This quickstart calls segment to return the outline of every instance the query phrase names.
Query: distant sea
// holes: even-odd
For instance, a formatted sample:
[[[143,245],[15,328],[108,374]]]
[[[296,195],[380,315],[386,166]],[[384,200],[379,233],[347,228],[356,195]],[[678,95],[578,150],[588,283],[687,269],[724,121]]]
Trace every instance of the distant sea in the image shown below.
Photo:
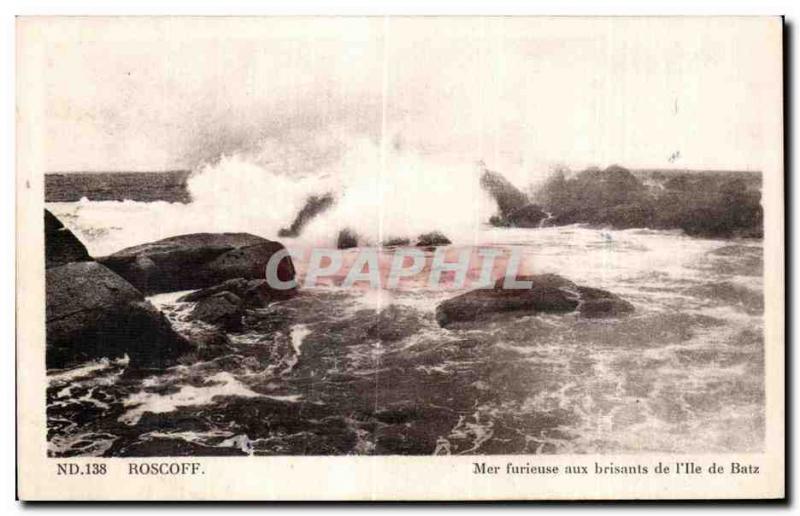
[[[45,202],[75,202],[84,197],[96,201],[115,201],[130,200],[142,202],[162,201],[188,203],[191,199],[185,183],[191,171],[182,170],[160,172],[93,172],[49,173],[45,175]]]

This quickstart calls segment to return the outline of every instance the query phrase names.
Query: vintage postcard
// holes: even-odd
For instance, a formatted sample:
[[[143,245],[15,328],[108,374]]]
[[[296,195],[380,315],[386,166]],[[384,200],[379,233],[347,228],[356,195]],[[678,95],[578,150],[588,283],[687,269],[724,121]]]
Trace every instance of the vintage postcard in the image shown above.
[[[398,500],[772,499],[784,497],[783,21],[776,17],[21,17],[17,19],[17,283],[18,496],[24,500]]]

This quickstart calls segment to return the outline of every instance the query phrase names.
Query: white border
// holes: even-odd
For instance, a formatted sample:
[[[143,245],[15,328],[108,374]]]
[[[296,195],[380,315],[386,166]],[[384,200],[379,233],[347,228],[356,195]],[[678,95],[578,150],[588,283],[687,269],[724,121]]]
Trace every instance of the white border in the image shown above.
[[[57,1],[12,1],[2,3],[3,16],[0,20],[0,70],[4,79],[0,86],[0,136],[0,158],[5,172],[0,185],[3,247],[0,275],[4,305],[0,322],[7,350],[13,347],[14,339],[14,178],[14,18],[14,14],[129,14],[138,15],[161,14],[340,14],[454,14],[600,14],[625,15],[785,14],[789,22],[794,24],[794,41],[798,38],[796,25],[800,19],[800,3],[793,0],[769,1],[648,1],[585,1],[533,2],[511,1],[479,2],[466,0],[458,2],[434,1],[339,2],[319,1],[272,2],[267,6],[244,0],[221,2],[202,1],[186,2],[172,0],[128,2],[86,1],[61,2]],[[14,396],[14,364],[8,351],[3,364],[5,375],[3,385],[7,420],[0,435],[5,446],[6,467],[1,469],[0,479],[5,509],[19,510],[20,506],[13,507],[15,481],[13,469],[15,429],[11,415]],[[792,216],[792,239],[798,235],[796,211]],[[786,142],[787,148],[796,148],[798,137],[795,130],[791,141]],[[800,310],[795,306],[787,317],[799,321]],[[791,65],[796,71],[798,58],[792,44]],[[797,101],[786,117],[796,121]],[[798,355],[797,351],[793,355],[793,371],[797,371]],[[793,475],[792,492],[797,493],[797,476]],[[798,186],[794,180],[791,195],[796,199]],[[787,398],[796,406],[797,396]],[[683,513],[686,508],[675,508]]]

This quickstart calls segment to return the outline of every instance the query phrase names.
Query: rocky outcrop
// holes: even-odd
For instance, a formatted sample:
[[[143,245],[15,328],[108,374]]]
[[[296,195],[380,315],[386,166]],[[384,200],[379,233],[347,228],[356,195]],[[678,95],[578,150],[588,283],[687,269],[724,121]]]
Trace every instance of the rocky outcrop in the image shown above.
[[[508,213],[505,220],[509,226],[516,227],[531,228],[540,227],[543,221],[548,218],[548,214],[537,204],[529,203]]]
[[[537,194],[544,208],[553,214],[548,224],[561,225],[578,223],[622,229],[632,228],[681,229],[688,235],[711,238],[763,238],[763,211],[761,205],[761,194],[753,172],[743,176],[736,173],[671,171],[655,178],[655,184],[646,185],[629,170],[618,166],[612,166],[605,169],[589,168],[569,178],[562,172],[555,173]]]
[[[229,279],[242,278],[247,280],[264,278],[266,265],[273,254],[284,249],[283,244],[246,233],[197,233],[177,236],[128,248],[97,260],[123,277],[146,294],[203,288],[210,287]],[[282,259],[278,267],[278,277],[284,281],[293,280],[295,272],[291,258],[287,256]]]
[[[358,246],[358,237],[355,232],[349,229],[344,229],[339,232],[337,239],[337,249],[346,249],[353,248]]]
[[[438,231],[432,231],[434,232],[425,233],[418,236],[416,245],[419,247],[433,247],[446,245],[450,245],[451,241],[442,233]]]
[[[279,231],[278,236],[283,237],[295,237],[299,235],[304,227],[310,220],[331,207],[334,203],[334,197],[330,192],[320,196],[312,195],[306,201],[303,207],[298,213],[291,225],[287,228],[283,228]]]
[[[191,313],[190,317],[195,320],[203,321],[209,324],[217,326],[230,331],[237,331],[241,329],[242,325],[242,317],[244,313],[244,303],[240,297],[228,291],[223,291],[200,300]]]
[[[193,302],[197,303],[190,315],[190,319],[202,321],[220,328],[230,331],[239,331],[242,327],[242,317],[246,309],[266,307],[272,301],[288,299],[297,293],[295,289],[283,290],[278,290],[271,288],[266,279],[256,280],[247,280],[243,278],[235,278],[214,286],[196,291],[178,298],[177,302]]]
[[[633,227],[649,227],[654,213],[652,200],[644,184],[627,169],[617,166],[611,166],[605,169],[589,168],[570,178],[565,177],[563,172],[556,173],[543,188],[542,196],[545,208],[553,213],[553,224],[562,224],[585,223],[610,226],[621,229]]]
[[[501,314],[517,317],[541,313],[568,313],[578,311],[583,317],[610,317],[619,316],[633,311],[633,306],[612,293],[603,290],[579,286],[572,282],[555,274],[543,274],[527,276],[516,276],[516,282],[531,282],[530,288],[504,288],[505,278],[499,279],[492,288],[474,290],[442,302],[436,309],[436,318],[441,327],[446,327],[456,323],[478,321]]]
[[[656,200],[654,219],[652,227],[662,229],[681,228],[687,235],[712,238],[718,237],[727,238],[743,237],[748,238],[763,238],[763,213],[760,190],[750,187],[747,181],[741,178],[732,179],[699,173],[692,176],[684,175],[673,178],[665,182],[665,187]]]
[[[504,227],[539,227],[542,221],[546,219],[548,215],[539,205],[530,202],[527,196],[506,179],[501,174],[484,169],[480,182],[481,186],[495,199],[498,207],[498,214],[491,217],[489,223],[495,226]]]
[[[410,239],[403,237],[390,237],[383,242],[383,247],[401,247],[410,245]]]
[[[230,339],[223,330],[212,325],[202,324],[195,323],[191,325],[185,325],[180,329],[180,334],[191,342],[193,349],[190,353],[180,356],[179,362],[186,364],[191,364],[196,363],[199,359],[205,361],[214,359],[233,352]]]
[[[91,261],[92,259],[86,248],[74,234],[68,229],[49,211],[45,209],[44,214],[45,242],[45,262],[46,268],[57,267],[68,263],[75,262]]]
[[[480,179],[480,184],[496,201],[500,215],[504,217],[508,214],[529,202],[527,196],[517,188],[499,173],[484,169]]]
[[[208,288],[199,290],[185,295],[178,298],[177,302],[197,302],[222,292],[229,292],[234,294],[242,300],[244,305],[249,308],[258,308],[263,307],[273,301],[278,300],[287,299],[296,293],[296,289],[279,290],[271,288],[266,279],[249,280],[242,278],[234,278]]]
[[[615,294],[604,290],[588,287],[579,286],[577,289],[579,294],[580,302],[578,308],[580,315],[587,318],[595,318],[618,317],[633,312],[634,308],[632,304],[626,301]]]
[[[174,363],[179,356],[193,350],[189,342],[174,331],[165,316],[144,298],[141,292],[117,274],[97,262],[78,262],[50,268],[46,270],[46,362],[48,368],[62,368],[100,357],[114,358],[129,355],[132,366],[147,367],[160,367]]]

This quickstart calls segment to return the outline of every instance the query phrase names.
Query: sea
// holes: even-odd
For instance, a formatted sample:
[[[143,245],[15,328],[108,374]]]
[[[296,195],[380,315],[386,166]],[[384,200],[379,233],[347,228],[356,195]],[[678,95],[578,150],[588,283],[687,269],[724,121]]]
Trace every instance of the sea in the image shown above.
[[[246,331],[229,334],[233,351],[212,360],[185,361],[165,370],[134,370],[126,358],[95,360],[70,369],[49,371],[47,395],[48,453],[52,456],[364,455],[603,454],[757,452],[764,449],[763,245],[761,240],[693,238],[678,231],[600,228],[577,225],[525,229],[491,227],[484,223],[495,208],[472,174],[447,172],[376,180],[367,175],[290,176],[272,173],[233,157],[191,172],[48,175],[46,206],[98,257],[133,245],[188,232],[243,231],[278,240],[301,255],[314,247],[334,247],[338,231],[347,227],[359,235],[359,247],[343,251],[350,260],[365,248],[390,253],[378,245],[385,237],[403,237],[437,229],[450,237],[453,249],[489,247],[522,254],[525,272],[558,274],[579,284],[612,291],[632,303],[636,312],[622,318],[586,319],[574,314],[489,318],[479,323],[441,329],[434,318],[437,304],[467,289],[419,282],[400,288],[344,288],[337,281],[299,290],[297,297],[248,312]],[[309,195],[335,191],[337,204],[310,223],[297,238],[277,238],[279,228],[288,226]],[[192,303],[176,302],[184,292],[149,297],[181,331],[203,324],[189,319]],[[295,262],[301,279],[307,266],[300,259]]]

